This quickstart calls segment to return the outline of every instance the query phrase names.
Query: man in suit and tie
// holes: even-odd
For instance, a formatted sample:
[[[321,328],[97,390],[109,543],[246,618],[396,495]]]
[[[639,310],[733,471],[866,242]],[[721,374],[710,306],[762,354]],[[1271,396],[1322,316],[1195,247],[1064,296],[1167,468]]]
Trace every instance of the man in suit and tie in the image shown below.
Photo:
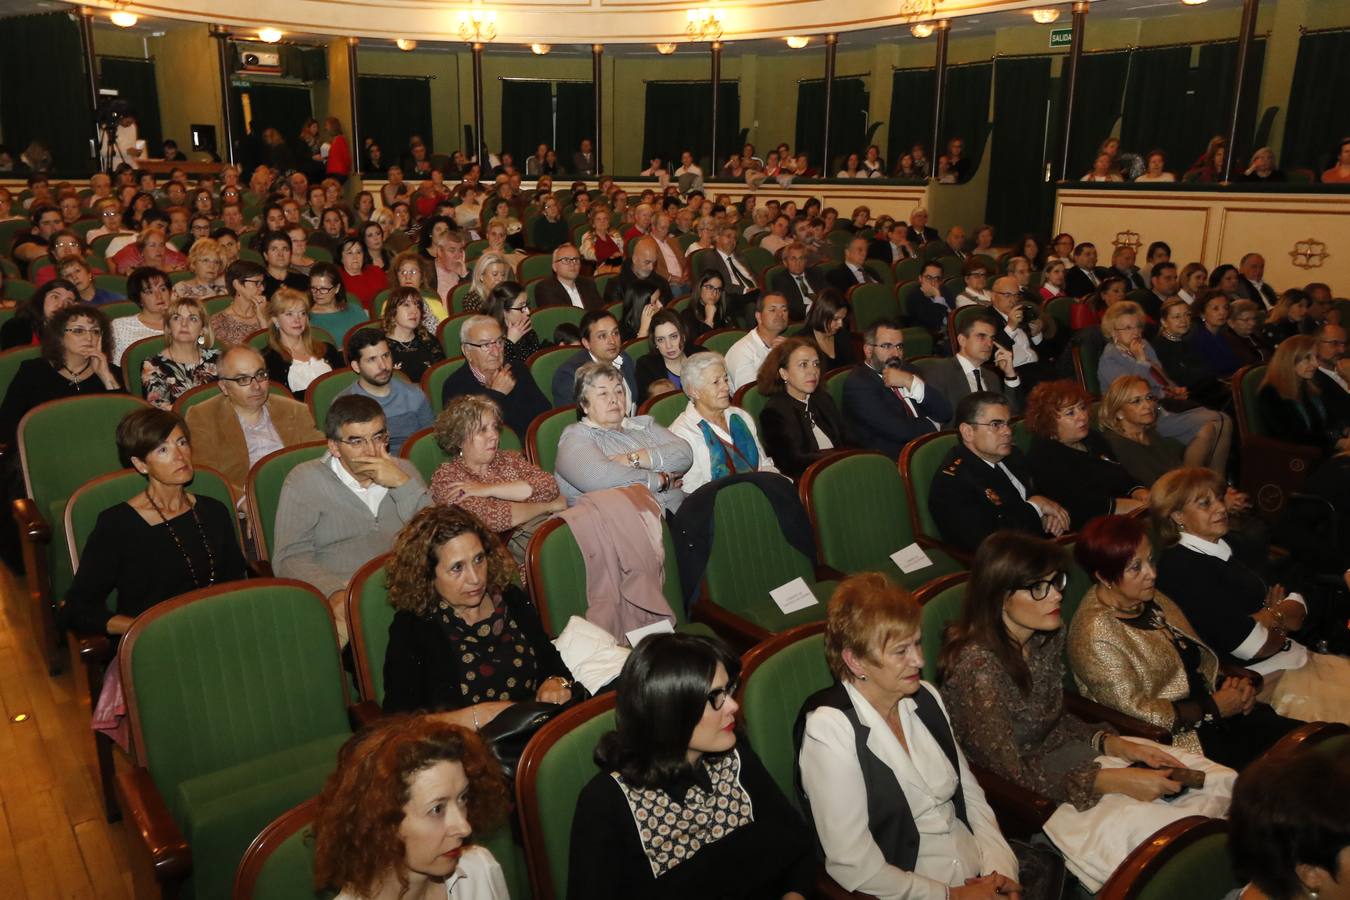
[[[947,233],[945,242],[953,254],[962,260],[967,259],[970,255],[966,248],[966,235],[963,228],[959,225],[950,227]]]
[[[1137,295],[1137,301],[1147,315],[1155,322],[1160,320],[1162,304],[1177,294],[1178,276],[1176,265],[1169,261],[1156,262],[1151,268],[1149,280],[1149,296]]]
[[[1022,408],[1021,382],[1014,366],[1012,352],[994,342],[994,335],[1000,326],[987,314],[966,317],[956,336],[957,346],[955,355],[938,361],[929,371],[929,386],[940,391],[954,408],[969,394],[984,391],[991,391],[1002,396],[1014,413],[1020,413]],[[950,420],[942,424],[947,428],[954,427],[955,422]]]
[[[552,276],[540,282],[535,290],[535,300],[539,308],[551,306],[573,306],[587,311],[604,307],[603,300],[597,289],[594,279],[580,274],[581,260],[579,252],[573,244],[562,244],[552,252]]]
[[[927,503],[943,540],[963,551],[973,554],[984,539],[998,530],[1009,529],[1040,536],[1058,536],[1069,530],[1069,516],[1062,506],[1046,497],[1037,494],[1024,458],[1013,442],[1010,408],[999,394],[980,390],[958,402],[955,417],[960,437],[933,478]]]
[[[608,363],[618,369],[623,376],[627,397],[626,410],[630,416],[636,411],[637,390],[635,368],[631,359],[621,352],[621,340],[618,320],[606,309],[586,312],[579,325],[583,349],[568,359],[555,373],[551,386],[554,408],[575,403],[575,378],[577,370],[584,364],[590,362]]]
[[[711,269],[721,275],[726,305],[730,316],[747,328],[752,322],[754,306],[758,298],[759,288],[751,267],[735,253],[738,235],[735,225],[718,226],[715,247],[704,265],[704,270]]]
[[[901,260],[916,257],[916,252],[906,239],[908,228],[905,222],[896,221],[891,223],[884,233],[879,231],[877,237],[868,246],[867,259],[877,259],[890,267]]]
[[[857,285],[872,283],[878,283],[879,279],[866,268],[868,241],[860,237],[853,237],[845,247],[843,263],[827,272],[825,277],[828,284],[846,295],[848,290]]]
[[[1065,293],[1074,298],[1085,297],[1095,291],[1107,273],[1097,266],[1098,255],[1094,244],[1088,243],[1080,243],[1073,250],[1073,266],[1066,269],[1065,286]]]
[[[1012,353],[1014,370],[1024,383],[1024,393],[1029,394],[1039,381],[1054,379],[1055,373],[1047,358],[1043,359],[1043,322],[1038,318],[1027,321],[1028,312],[1016,277],[1008,275],[996,279],[991,289],[991,314],[1000,326],[994,335],[994,343]]]
[[[1265,259],[1258,253],[1248,253],[1241,258],[1239,265],[1240,276],[1238,287],[1238,294],[1259,304],[1268,311],[1275,306],[1279,298],[1279,293],[1264,280]]]
[[[1112,255],[1112,265],[1110,274],[1123,278],[1126,283],[1126,292],[1146,289],[1144,279],[1135,263],[1137,255],[1134,247],[1126,245],[1117,246]]]
[[[578,175],[585,176],[595,176],[598,172],[598,164],[593,151],[593,145],[590,139],[582,139],[579,150],[573,154],[573,172]]]
[[[904,362],[904,332],[898,320],[884,318],[872,324],[864,334],[864,362],[856,365],[846,378],[843,391],[843,411],[849,432],[860,446],[883,453],[897,460],[904,445],[923,434],[935,431],[952,416],[952,409],[941,392],[926,386],[914,368]]]
[[[792,242],[783,252],[784,269],[775,272],[770,281],[769,287],[773,292],[782,294],[788,301],[790,319],[795,322],[803,321],[816,297],[827,285],[825,278],[818,267],[808,265],[808,253],[806,247],[798,242]]]
[[[910,322],[925,327],[933,336],[936,346],[945,346],[947,338],[947,317],[954,308],[954,300],[943,293],[944,269],[938,260],[929,260],[923,264],[919,278],[919,290],[910,293],[906,301],[905,315]]]
[[[1317,369],[1313,377],[1314,383],[1319,390],[1322,401],[1326,408],[1328,421],[1331,428],[1338,431],[1350,426],[1350,383],[1347,379],[1347,367],[1345,359],[1347,332],[1342,325],[1326,323],[1320,326],[1314,336],[1316,343]]]
[[[917,207],[910,213],[909,224],[906,234],[907,241],[915,248],[920,248],[930,242],[938,240],[939,236],[937,231],[927,225],[929,217],[928,209],[922,207]]]

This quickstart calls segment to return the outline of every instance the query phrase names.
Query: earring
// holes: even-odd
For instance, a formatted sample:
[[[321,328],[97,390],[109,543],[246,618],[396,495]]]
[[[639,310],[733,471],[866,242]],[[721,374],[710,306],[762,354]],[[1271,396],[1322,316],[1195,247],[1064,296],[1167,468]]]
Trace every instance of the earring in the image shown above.
[[[859,681],[866,681],[868,677],[864,674],[859,674],[856,676]]]

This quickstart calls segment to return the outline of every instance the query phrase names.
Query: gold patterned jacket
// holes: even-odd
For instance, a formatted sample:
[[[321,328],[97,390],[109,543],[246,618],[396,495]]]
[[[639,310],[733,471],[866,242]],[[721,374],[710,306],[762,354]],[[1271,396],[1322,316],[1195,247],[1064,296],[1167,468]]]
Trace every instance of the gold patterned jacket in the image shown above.
[[[1180,748],[1203,753],[1195,728],[1174,729],[1175,714],[1172,702],[1186,699],[1190,692],[1184,664],[1166,629],[1139,628],[1118,618],[1114,611],[1098,599],[1096,585],[1086,592],[1069,626],[1068,654],[1075,681],[1082,696],[1142,720],[1174,731],[1173,744]],[[1200,671],[1212,691],[1216,685],[1219,658],[1198,637],[1181,610],[1160,592],[1153,598],[1170,628],[1183,635],[1199,648],[1201,655]]]

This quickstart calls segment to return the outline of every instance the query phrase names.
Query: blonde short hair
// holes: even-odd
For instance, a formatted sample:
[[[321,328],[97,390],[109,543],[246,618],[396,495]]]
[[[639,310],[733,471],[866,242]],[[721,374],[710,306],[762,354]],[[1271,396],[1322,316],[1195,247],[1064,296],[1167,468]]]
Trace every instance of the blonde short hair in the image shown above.
[[[178,296],[171,299],[164,317],[164,335],[167,348],[172,339],[170,321],[173,315],[183,308],[187,308],[196,313],[202,325],[201,337],[203,347],[212,347],[215,342],[213,330],[210,324],[210,314],[203,303],[195,297]]]
[[[1149,504],[1154,525],[1163,546],[1171,546],[1179,541],[1181,530],[1171,517],[1200,497],[1207,491],[1212,491],[1221,502],[1226,492],[1226,484],[1223,477],[1208,468],[1198,467],[1184,467],[1167,472],[1155,482],[1150,491]]]
[[[831,596],[828,606],[825,634],[826,661],[833,675],[842,682],[853,681],[853,675],[843,658],[844,651],[873,660],[877,659],[888,644],[911,636],[920,628],[921,608],[910,593],[879,573],[870,572],[849,577],[842,581]]]
[[[1135,316],[1142,319],[1144,315],[1142,308],[1132,301],[1122,301],[1109,306],[1103,314],[1101,322],[1101,330],[1108,343],[1113,341],[1116,324],[1118,319],[1125,316]]]

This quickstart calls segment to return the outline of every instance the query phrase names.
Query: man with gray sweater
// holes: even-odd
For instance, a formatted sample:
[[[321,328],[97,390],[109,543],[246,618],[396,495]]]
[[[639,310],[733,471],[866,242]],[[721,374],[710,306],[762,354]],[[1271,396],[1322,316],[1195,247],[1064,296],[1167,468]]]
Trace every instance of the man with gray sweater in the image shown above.
[[[378,401],[360,394],[337,397],[329,408],[324,425],[329,454],[296,466],[287,476],[279,498],[272,563],[275,575],[307,582],[327,596],[336,619],[342,642],[346,643],[345,596],[351,577],[367,561],[392,549],[396,535],[415,513],[430,503],[425,483],[410,462],[389,455],[386,418]]]

